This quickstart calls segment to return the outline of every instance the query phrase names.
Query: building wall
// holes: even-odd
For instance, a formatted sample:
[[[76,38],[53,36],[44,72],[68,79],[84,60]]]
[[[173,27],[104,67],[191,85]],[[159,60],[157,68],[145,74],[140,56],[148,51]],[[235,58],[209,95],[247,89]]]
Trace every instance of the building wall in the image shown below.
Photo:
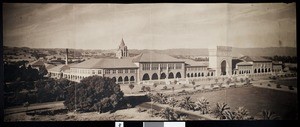
[[[207,67],[205,66],[194,66],[192,67],[186,67],[186,77],[201,77],[214,76],[214,72],[209,71]]]

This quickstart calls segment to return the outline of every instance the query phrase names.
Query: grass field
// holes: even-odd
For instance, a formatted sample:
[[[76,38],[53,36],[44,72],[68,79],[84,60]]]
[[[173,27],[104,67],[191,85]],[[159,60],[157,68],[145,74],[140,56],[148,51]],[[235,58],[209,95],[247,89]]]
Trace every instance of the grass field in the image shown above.
[[[290,86],[297,87],[297,79],[295,78],[291,79],[281,79],[273,81],[271,82],[274,82],[276,84],[285,85],[286,86]]]
[[[211,107],[211,108],[215,108],[217,102],[226,102],[233,110],[241,106],[245,107],[249,111],[251,116],[258,116],[260,111],[263,109],[267,109],[273,111],[277,114],[281,116],[281,119],[296,119],[298,101],[297,103],[297,94],[279,91],[261,88],[253,87],[245,87],[243,88],[238,88],[222,90],[213,92],[199,93],[192,95],[185,95],[187,96],[191,96],[191,97],[194,101],[198,99],[199,98],[203,97],[207,98],[210,103]],[[183,96],[180,97],[176,99],[179,99],[185,97]]]

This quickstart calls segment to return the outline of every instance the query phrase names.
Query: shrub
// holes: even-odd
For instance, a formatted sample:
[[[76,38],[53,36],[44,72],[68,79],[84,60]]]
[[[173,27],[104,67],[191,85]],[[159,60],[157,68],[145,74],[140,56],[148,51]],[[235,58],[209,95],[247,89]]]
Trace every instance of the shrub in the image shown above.
[[[216,107],[214,111],[214,115],[215,114],[217,118],[222,119],[226,119],[226,118],[224,114],[225,111],[230,109],[230,107],[225,103],[219,103],[219,101],[216,105]]]
[[[281,117],[279,116],[275,113],[269,110],[262,110],[260,113],[260,115],[261,119],[266,120],[277,120]]]
[[[205,114],[209,113],[209,106],[210,106],[208,101],[206,100],[208,99],[206,99],[202,97],[203,98],[198,99],[195,103],[195,110],[201,110],[199,111],[203,114]]]
[[[145,92],[146,91],[146,87],[144,86],[142,86],[141,89],[141,91]]]
[[[159,115],[163,118],[167,119],[168,120],[177,120],[178,116],[174,110],[169,108],[170,107],[165,107],[167,108],[163,108],[159,113]]]
[[[167,86],[165,86],[164,85],[163,90],[167,90]]]
[[[271,85],[269,84],[266,86],[271,87]]]
[[[259,84],[262,85],[262,83]]]
[[[190,97],[186,97],[182,99],[179,104],[179,106],[182,110],[182,108],[188,110],[194,110],[195,105],[194,104],[194,103],[191,99]]]

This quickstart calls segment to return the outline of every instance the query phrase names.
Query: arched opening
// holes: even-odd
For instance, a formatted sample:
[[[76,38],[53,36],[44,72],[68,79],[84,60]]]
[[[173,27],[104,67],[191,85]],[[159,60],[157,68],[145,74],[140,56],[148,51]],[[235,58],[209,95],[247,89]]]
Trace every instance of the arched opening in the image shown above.
[[[123,80],[121,76],[118,78],[118,82],[122,82]]]
[[[190,75],[191,74],[187,73],[187,77],[190,77]]]
[[[198,77],[201,77],[201,75],[202,74],[198,73]]]
[[[204,77],[204,73],[202,71],[202,77]]]
[[[130,81],[134,81],[135,80],[134,76],[131,76],[130,79]]]
[[[226,61],[225,60],[221,62],[221,75],[226,75]]]
[[[128,76],[125,76],[124,80],[125,82],[129,81]]]
[[[171,74],[170,72],[168,78],[171,79],[175,78],[174,77],[174,75],[171,71]]]
[[[264,69],[260,70],[263,72],[261,73],[264,73]]]
[[[265,68],[265,72],[268,72],[267,69],[268,68]]]
[[[191,73],[191,77],[193,77],[193,73]]]
[[[176,78],[181,78],[181,73],[179,72],[176,73]]]
[[[268,68],[268,72],[271,72],[271,70],[272,69]]]
[[[213,72],[211,72],[211,76],[213,76]]]
[[[197,77],[197,73],[193,74],[196,76],[194,77]]]
[[[144,73],[142,80],[150,80],[149,77],[150,76],[146,73],[145,75]]]
[[[258,70],[258,73],[260,73],[260,67]]]
[[[162,73],[160,77],[160,79],[165,79],[166,78],[166,74],[164,73]]]
[[[254,69],[254,73],[257,73],[257,69]]]
[[[154,80],[158,80],[158,76],[155,72],[153,75],[152,73],[152,78],[150,79]]]
[[[208,71],[207,76],[210,76],[210,73]]]

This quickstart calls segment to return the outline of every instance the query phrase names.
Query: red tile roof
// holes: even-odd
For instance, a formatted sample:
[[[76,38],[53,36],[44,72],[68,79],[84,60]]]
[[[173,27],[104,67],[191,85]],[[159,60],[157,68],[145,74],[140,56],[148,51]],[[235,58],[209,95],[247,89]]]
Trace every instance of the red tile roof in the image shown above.
[[[196,61],[189,59],[183,59],[181,60],[185,61],[186,64],[188,64],[188,66],[208,66],[208,62],[202,62],[204,61],[199,62],[201,61]]]
[[[254,61],[261,62],[271,62],[271,60],[267,59],[257,56],[246,56],[245,59],[246,62],[250,62]]]

